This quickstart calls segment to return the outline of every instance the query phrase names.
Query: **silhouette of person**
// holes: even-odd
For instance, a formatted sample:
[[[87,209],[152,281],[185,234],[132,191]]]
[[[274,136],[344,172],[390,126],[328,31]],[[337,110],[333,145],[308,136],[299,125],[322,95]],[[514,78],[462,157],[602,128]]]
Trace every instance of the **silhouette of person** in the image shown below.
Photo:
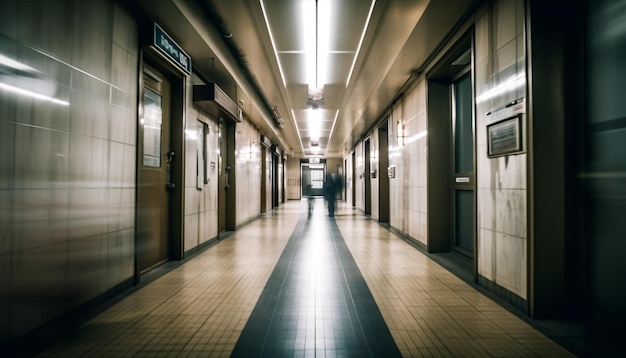
[[[332,176],[332,174],[328,173],[323,187],[324,197],[327,202],[328,209],[328,213],[329,217],[334,217],[335,206],[336,196],[336,186],[335,181]]]

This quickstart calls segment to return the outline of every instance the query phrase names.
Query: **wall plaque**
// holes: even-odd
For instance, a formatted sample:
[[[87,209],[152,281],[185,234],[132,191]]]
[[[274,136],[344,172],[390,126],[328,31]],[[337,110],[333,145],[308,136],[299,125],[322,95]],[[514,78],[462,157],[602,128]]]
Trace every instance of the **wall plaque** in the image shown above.
[[[522,152],[521,120],[521,116],[517,115],[491,124],[487,126],[488,157],[493,157]]]

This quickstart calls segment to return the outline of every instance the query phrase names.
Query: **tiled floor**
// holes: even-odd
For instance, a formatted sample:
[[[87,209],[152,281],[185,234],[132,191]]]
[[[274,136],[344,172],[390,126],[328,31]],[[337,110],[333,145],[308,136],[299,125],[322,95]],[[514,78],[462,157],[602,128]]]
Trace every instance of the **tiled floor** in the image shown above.
[[[543,357],[571,356],[568,352],[533,328],[450,273],[386,229],[347,206],[339,205],[334,222],[326,217],[322,201],[318,199],[312,217],[307,219],[305,202],[291,201],[239,230],[229,237],[130,295],[84,324],[74,337],[58,342],[39,355],[43,357],[212,357],[231,356],[237,344],[235,355],[244,356],[264,354],[286,356],[380,356],[370,332],[380,337],[385,331],[394,338],[383,343],[391,354],[395,345],[403,356],[450,357],[462,356]],[[374,298],[384,321],[374,318],[375,326],[366,324]],[[261,346],[276,347],[280,341],[290,345],[279,350],[259,350],[251,343],[261,335]],[[350,350],[351,342],[360,342],[362,350]],[[358,285],[361,276],[369,289]],[[361,326],[363,335],[355,334]]]

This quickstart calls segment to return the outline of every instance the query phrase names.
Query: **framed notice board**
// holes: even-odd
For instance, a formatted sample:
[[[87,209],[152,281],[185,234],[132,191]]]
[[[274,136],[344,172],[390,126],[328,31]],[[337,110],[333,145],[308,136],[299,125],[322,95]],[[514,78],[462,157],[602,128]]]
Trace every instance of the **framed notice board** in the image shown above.
[[[496,122],[488,125],[487,128],[487,143],[488,157],[493,157],[514,154],[523,152],[522,129],[522,119],[521,115],[517,115]]]

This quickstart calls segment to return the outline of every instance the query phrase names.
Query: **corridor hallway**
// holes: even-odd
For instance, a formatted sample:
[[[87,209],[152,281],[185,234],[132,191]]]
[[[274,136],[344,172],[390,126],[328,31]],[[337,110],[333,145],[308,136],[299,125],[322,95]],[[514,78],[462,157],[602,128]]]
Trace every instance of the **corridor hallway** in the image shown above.
[[[426,357],[489,356],[511,357],[548,356],[571,356],[568,352],[538,331],[455,276],[385,228],[344,203],[339,203],[334,220],[327,217],[323,200],[315,200],[313,214],[307,215],[307,201],[290,201],[235,232],[231,235],[127,295],[80,326],[76,332],[55,342],[38,355],[44,357],[220,357],[237,356],[302,357],[422,356]]]

